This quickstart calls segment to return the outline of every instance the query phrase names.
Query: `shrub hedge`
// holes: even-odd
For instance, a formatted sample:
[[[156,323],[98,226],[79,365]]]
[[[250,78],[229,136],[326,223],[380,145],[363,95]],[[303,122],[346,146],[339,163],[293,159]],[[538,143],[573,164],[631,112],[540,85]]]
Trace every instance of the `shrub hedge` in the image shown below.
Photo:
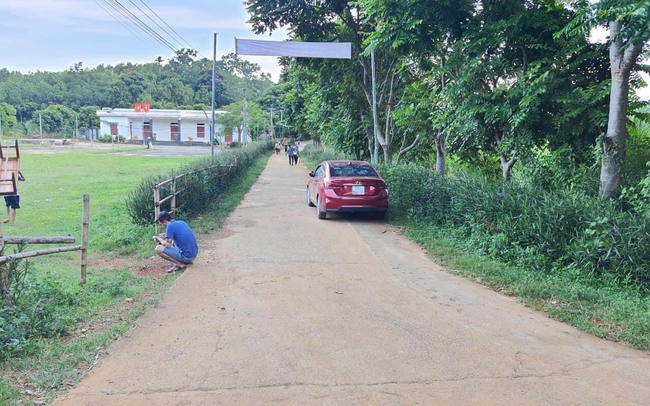
[[[377,168],[388,183],[390,196],[389,219],[401,222],[411,222],[439,229],[467,248],[500,260],[540,274],[566,270],[582,272],[623,284],[631,283],[650,291],[650,218],[637,210],[623,210],[612,201],[604,201],[577,188],[570,190],[541,188],[512,181],[506,183],[481,176],[458,175],[441,178],[432,170],[411,163],[391,166],[378,165]],[[304,151],[303,156],[315,162],[327,159],[346,158],[341,154],[313,147]]]
[[[380,169],[389,186],[391,202],[390,216],[444,228],[469,247],[495,258],[536,271],[547,272],[560,268],[570,268],[626,283],[630,282],[650,290],[650,220],[631,211],[621,211],[612,201],[604,201],[581,192],[556,190],[551,192],[511,182],[494,181],[480,177],[439,178],[432,171],[413,165],[399,165]]]
[[[146,178],[127,196],[126,205],[129,216],[134,224],[143,225],[150,225],[155,221],[154,214],[153,187],[157,184],[182,174],[187,174],[177,183],[176,210],[175,217],[190,217],[203,211],[214,203],[251,164],[259,155],[271,150],[273,146],[271,142],[255,142],[248,145],[244,148],[231,149],[215,155],[214,159],[207,158],[193,162],[178,170],[172,170],[168,174]],[[160,194],[161,198],[171,194],[171,182],[160,187]],[[161,210],[170,210],[172,201],[168,201],[161,205]],[[181,193],[177,192],[182,189]]]

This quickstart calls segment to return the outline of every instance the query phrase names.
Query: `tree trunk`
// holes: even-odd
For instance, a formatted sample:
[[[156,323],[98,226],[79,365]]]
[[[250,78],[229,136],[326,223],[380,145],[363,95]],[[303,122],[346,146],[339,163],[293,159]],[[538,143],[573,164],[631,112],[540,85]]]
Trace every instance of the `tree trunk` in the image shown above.
[[[442,177],[446,176],[446,153],[445,138],[444,134],[438,132],[435,137],[436,149],[436,171],[437,175]]]
[[[391,143],[392,123],[391,112],[394,102],[394,92],[400,77],[396,73],[396,63],[397,59],[394,55],[386,66],[385,72],[386,72],[381,84],[376,84],[377,107],[378,113],[384,108],[385,122],[383,132],[380,126],[378,126],[377,133],[377,140],[382,149],[384,156],[384,163],[388,165],[392,164],[392,150]],[[364,73],[364,77],[361,83],[367,101],[371,112],[373,105],[371,75],[371,70],[367,60],[361,56],[360,60]]]
[[[611,199],[616,198],[620,195],[623,163],[626,155],[626,144],[627,136],[626,125],[627,109],[629,93],[629,82],[631,70],[641,50],[641,46],[630,45],[625,49],[623,39],[617,37],[621,27],[621,22],[610,22],[610,37],[612,41],[610,45],[610,62],[611,78],[610,99],[607,132],[601,143],[602,155],[599,194],[602,199]]]
[[[502,154],[499,155],[501,165],[502,173],[502,174],[504,181],[509,181],[511,178],[511,172],[512,168],[516,162],[516,158],[515,155],[509,160]]]
[[[400,161],[403,155],[404,155],[409,151],[413,149],[418,143],[420,135],[418,134],[415,139],[410,145],[406,147],[401,149],[398,154],[396,161],[399,164]]]

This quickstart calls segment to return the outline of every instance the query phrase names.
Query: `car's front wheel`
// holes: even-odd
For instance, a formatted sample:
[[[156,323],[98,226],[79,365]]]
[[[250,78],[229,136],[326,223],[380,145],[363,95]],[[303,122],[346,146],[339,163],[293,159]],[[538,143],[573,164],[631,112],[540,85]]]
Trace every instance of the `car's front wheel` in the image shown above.
[[[318,219],[325,219],[326,217],[326,210],[323,210],[321,202],[321,198],[319,194],[317,201],[316,210]]]
[[[306,195],[306,201],[308,206],[310,207],[314,207],[314,204],[312,203],[310,193],[309,188],[307,188]]]

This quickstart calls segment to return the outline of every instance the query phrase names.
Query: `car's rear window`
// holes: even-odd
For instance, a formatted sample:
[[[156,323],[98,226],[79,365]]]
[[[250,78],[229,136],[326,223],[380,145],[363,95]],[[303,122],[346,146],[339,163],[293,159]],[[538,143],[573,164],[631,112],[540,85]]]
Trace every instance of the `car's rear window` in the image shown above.
[[[378,176],[375,170],[371,167],[367,165],[346,165],[342,166],[330,166],[330,177],[376,177]]]

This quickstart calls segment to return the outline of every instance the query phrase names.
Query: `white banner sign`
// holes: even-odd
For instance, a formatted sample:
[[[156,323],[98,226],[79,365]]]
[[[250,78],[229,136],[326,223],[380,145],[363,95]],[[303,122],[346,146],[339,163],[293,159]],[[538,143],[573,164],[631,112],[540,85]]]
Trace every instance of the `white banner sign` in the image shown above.
[[[284,41],[272,41],[241,39],[235,38],[236,46],[236,54],[241,55],[275,56],[294,57],[323,58],[346,59],[351,59],[351,43],[302,42]]]

